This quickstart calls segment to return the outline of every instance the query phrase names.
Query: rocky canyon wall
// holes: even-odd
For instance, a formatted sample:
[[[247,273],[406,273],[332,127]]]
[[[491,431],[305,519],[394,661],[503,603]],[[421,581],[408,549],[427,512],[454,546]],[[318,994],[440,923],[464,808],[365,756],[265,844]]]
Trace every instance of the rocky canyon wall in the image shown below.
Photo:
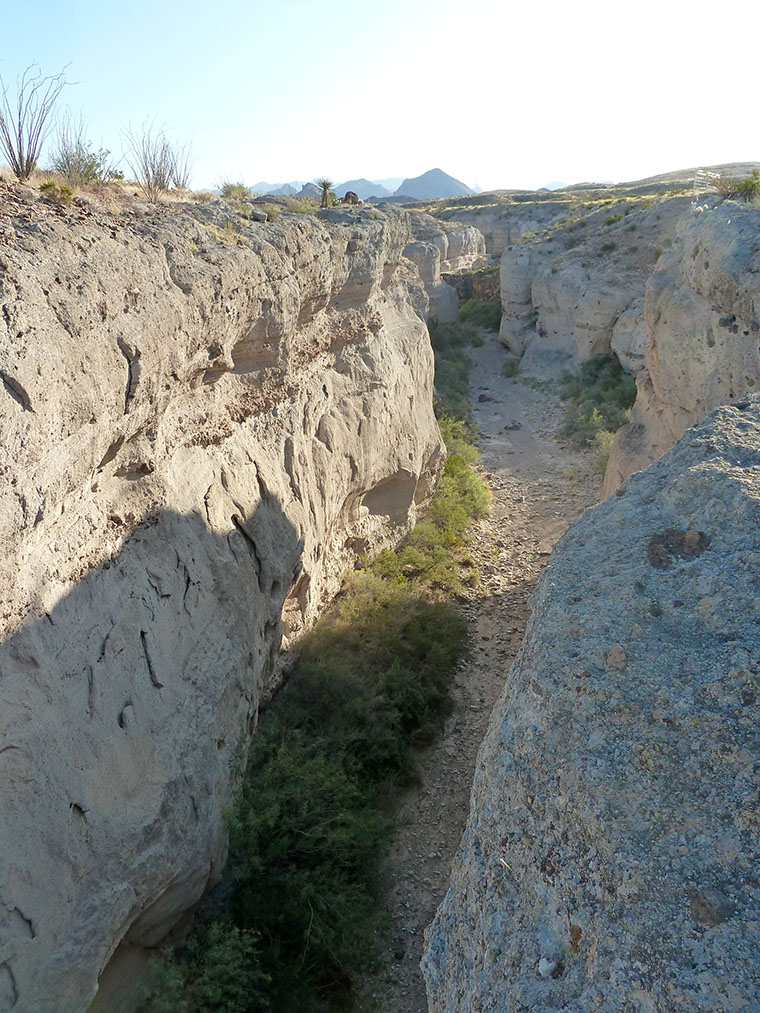
[[[603,492],[608,495],[626,477],[656,459],[678,439],[686,428],[700,421],[716,406],[740,398],[760,385],[760,209],[729,202],[685,215],[678,221],[672,246],[664,250],[646,284],[644,297],[629,314],[631,325],[643,339],[643,363],[637,375],[637,396],[629,424],[618,433],[610,457]]]
[[[474,268],[482,263],[486,256],[484,237],[477,228],[453,222],[443,223],[423,212],[411,211],[414,239],[404,249],[404,255],[414,263],[422,279],[429,302],[429,314],[431,319],[444,323],[452,323],[458,319],[459,297],[456,288],[443,280],[441,272],[457,272]]]
[[[427,936],[423,963],[432,1013],[503,1013],[521,1011],[680,1013],[756,1010],[760,986],[760,886],[758,882],[760,801],[758,786],[760,671],[758,568],[760,561],[760,396],[722,408],[611,498],[585,513],[561,539],[541,579],[524,643],[508,677],[477,760],[470,815],[453,871],[450,889]]]
[[[542,230],[507,249],[501,259],[502,343],[521,360],[522,371],[539,377],[556,376],[563,367],[574,367],[593,356],[613,354],[636,379],[638,392],[630,423],[620,431],[613,446],[603,491],[606,496],[629,474],[650,464],[677,441],[682,432],[718,405],[741,397],[760,384],[760,209],[712,197],[695,209],[689,196],[658,199],[628,198],[600,207],[586,203],[560,225]]]
[[[402,537],[435,483],[444,453],[432,412],[432,356],[425,326],[426,296],[402,252],[411,239],[410,220],[403,212],[353,209],[256,225],[223,205],[140,208],[113,214],[83,202],[73,209],[53,208],[22,188],[0,185],[0,359],[1,527],[0,762],[0,1009],[82,1013],[102,982],[118,980],[121,957],[160,942],[220,872],[225,845],[222,815],[245,756],[260,697],[270,686],[279,647],[310,623],[360,552],[371,552]]]

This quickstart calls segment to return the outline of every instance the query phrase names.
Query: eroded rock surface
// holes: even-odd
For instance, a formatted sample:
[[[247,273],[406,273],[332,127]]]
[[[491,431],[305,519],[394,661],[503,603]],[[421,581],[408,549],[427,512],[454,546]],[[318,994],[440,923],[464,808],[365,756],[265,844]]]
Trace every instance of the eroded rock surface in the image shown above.
[[[19,187],[3,187],[0,226],[1,533],[0,758],[0,1008],[81,1013],[94,997],[102,969],[160,942],[218,874],[226,846],[222,819],[262,695],[271,682],[279,645],[311,622],[355,557],[399,540],[428,496],[442,461],[442,446],[432,413],[432,355],[423,321],[424,293],[401,255],[411,236],[408,216],[398,211],[340,210],[315,218],[283,215],[275,224],[255,225],[226,207],[134,208],[118,216],[87,205],[69,210],[50,208]]]
[[[433,1013],[533,1011],[677,1013],[756,1010],[760,986],[760,888],[757,871],[760,854],[759,728],[757,714],[760,690],[757,575],[760,558],[760,396],[720,409],[647,470],[629,478],[626,490],[585,513],[560,541],[541,579],[523,647],[512,668],[478,759],[469,820],[453,871],[451,888],[427,936],[423,966]]]
[[[429,300],[430,317],[442,323],[456,322],[458,315],[459,297],[455,287],[442,280],[441,272],[456,272],[470,269],[482,263],[486,257],[484,237],[477,228],[453,222],[444,223],[424,212],[411,212],[414,239],[403,252],[415,265],[421,277]]]
[[[715,206],[705,203],[702,210],[685,215],[677,222],[673,244],[665,250],[647,284],[635,328],[643,338],[643,367],[637,377],[637,398],[629,424],[620,432],[612,449],[603,492],[608,495],[623,478],[657,458],[679,438],[684,429],[700,421],[712,408],[750,393],[760,385],[760,209],[728,202]]]

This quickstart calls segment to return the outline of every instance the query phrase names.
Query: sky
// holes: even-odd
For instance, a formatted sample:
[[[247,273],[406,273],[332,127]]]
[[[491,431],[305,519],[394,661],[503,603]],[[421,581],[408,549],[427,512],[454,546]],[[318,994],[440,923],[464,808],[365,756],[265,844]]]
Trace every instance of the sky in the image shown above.
[[[165,129],[173,142],[192,144],[192,186],[211,189],[226,181],[275,183],[326,176],[334,180],[415,176],[436,166],[471,186],[485,188],[537,188],[548,182],[623,181],[692,166],[760,159],[760,137],[752,113],[758,78],[752,46],[760,28],[760,3],[748,4],[739,19],[699,13],[697,5],[676,0],[644,0],[623,6],[597,0],[513,4],[499,0],[335,0],[320,5],[302,0],[217,0],[134,0],[122,5],[95,0],[4,2],[0,38],[0,75],[12,95],[18,75],[33,62],[47,75],[66,69],[67,85],[55,110],[83,117],[91,144],[122,156],[127,131],[139,132],[144,124]]]

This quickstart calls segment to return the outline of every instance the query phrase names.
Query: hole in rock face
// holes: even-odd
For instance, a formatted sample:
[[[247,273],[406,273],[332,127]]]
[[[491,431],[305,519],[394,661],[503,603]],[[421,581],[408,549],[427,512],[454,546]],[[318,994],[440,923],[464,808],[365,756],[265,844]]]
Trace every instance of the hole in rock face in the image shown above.
[[[650,539],[647,551],[647,557],[649,562],[653,567],[663,569],[670,567],[675,559],[690,559],[701,555],[709,545],[710,539],[705,533],[690,529],[682,531],[672,528],[666,528],[661,532],[653,534]]]
[[[404,523],[413,500],[417,484],[415,477],[408,471],[401,469],[393,475],[383,480],[362,496],[361,505],[367,508],[370,514],[388,517],[392,523]]]

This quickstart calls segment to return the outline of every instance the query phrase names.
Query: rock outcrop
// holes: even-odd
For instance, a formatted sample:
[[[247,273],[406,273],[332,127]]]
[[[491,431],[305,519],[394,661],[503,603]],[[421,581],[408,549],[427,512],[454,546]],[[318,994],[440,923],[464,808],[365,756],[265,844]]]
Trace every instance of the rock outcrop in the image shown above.
[[[505,250],[501,260],[501,293],[503,313],[499,339],[509,350],[523,358],[523,371],[538,373],[553,372],[615,349],[622,361],[634,373],[644,365],[644,335],[641,317],[646,284],[665,246],[672,245],[680,217],[691,215],[691,202],[683,196],[655,204],[648,200],[624,200],[601,206],[589,203],[550,229],[544,229]]]
[[[2,458],[0,587],[3,637],[0,646],[0,807],[0,1009],[44,1013],[82,1013],[102,982],[118,990],[120,970],[137,951],[158,945],[219,874],[226,844],[222,816],[242,764],[261,695],[271,686],[279,646],[311,622],[357,556],[399,540],[430,493],[442,461],[442,445],[432,413],[432,355],[423,321],[425,296],[401,253],[411,237],[408,216],[398,211],[341,210],[256,225],[221,205],[129,209],[118,216],[84,204],[71,210],[47,206],[21,187],[3,187],[0,224],[0,402]]]
[[[760,396],[718,410],[646,471],[630,477],[625,490],[584,514],[560,541],[541,579],[525,641],[511,671],[477,762],[470,817],[455,864],[450,889],[428,934],[423,964],[432,1013],[506,1013],[519,1010],[678,1013],[756,1010],[760,986],[760,889],[757,872],[760,855],[760,736],[757,713],[760,690],[757,577],[760,560]]]
[[[457,272],[474,268],[486,260],[484,237],[476,228],[454,222],[443,223],[431,216],[421,212],[411,212],[414,240],[404,250],[404,255],[414,263],[422,279],[429,302],[431,319],[444,323],[455,322],[458,316],[459,299],[456,288],[442,280],[441,271]]]
[[[619,432],[611,452],[603,492],[608,495],[620,481],[658,457],[676,441],[684,430],[702,419],[714,407],[752,392],[760,383],[760,209],[727,202],[718,206],[704,205],[700,211],[686,214],[678,221],[672,246],[664,251],[646,285],[645,296],[630,307],[627,324],[623,317],[618,320],[612,346],[628,369],[626,355],[629,333],[638,349],[642,367],[637,376],[637,397],[629,425]]]
[[[512,243],[501,256],[502,343],[521,360],[521,371],[545,379],[597,355],[614,355],[637,380],[637,397],[629,424],[620,431],[613,446],[603,489],[606,496],[633,471],[647,466],[674,443],[686,428],[701,420],[712,408],[752,391],[760,382],[760,209],[709,196],[695,209],[691,196],[614,196],[577,202],[571,214]]]
[[[487,198],[491,196],[473,198],[475,203],[462,206],[461,201],[449,208],[431,209],[444,224],[452,220],[475,228],[483,235],[487,254],[497,259],[510,246],[566,218],[572,213],[573,198],[569,196],[542,199],[539,194],[524,194],[520,198],[502,197],[495,198],[493,203],[488,203]]]

